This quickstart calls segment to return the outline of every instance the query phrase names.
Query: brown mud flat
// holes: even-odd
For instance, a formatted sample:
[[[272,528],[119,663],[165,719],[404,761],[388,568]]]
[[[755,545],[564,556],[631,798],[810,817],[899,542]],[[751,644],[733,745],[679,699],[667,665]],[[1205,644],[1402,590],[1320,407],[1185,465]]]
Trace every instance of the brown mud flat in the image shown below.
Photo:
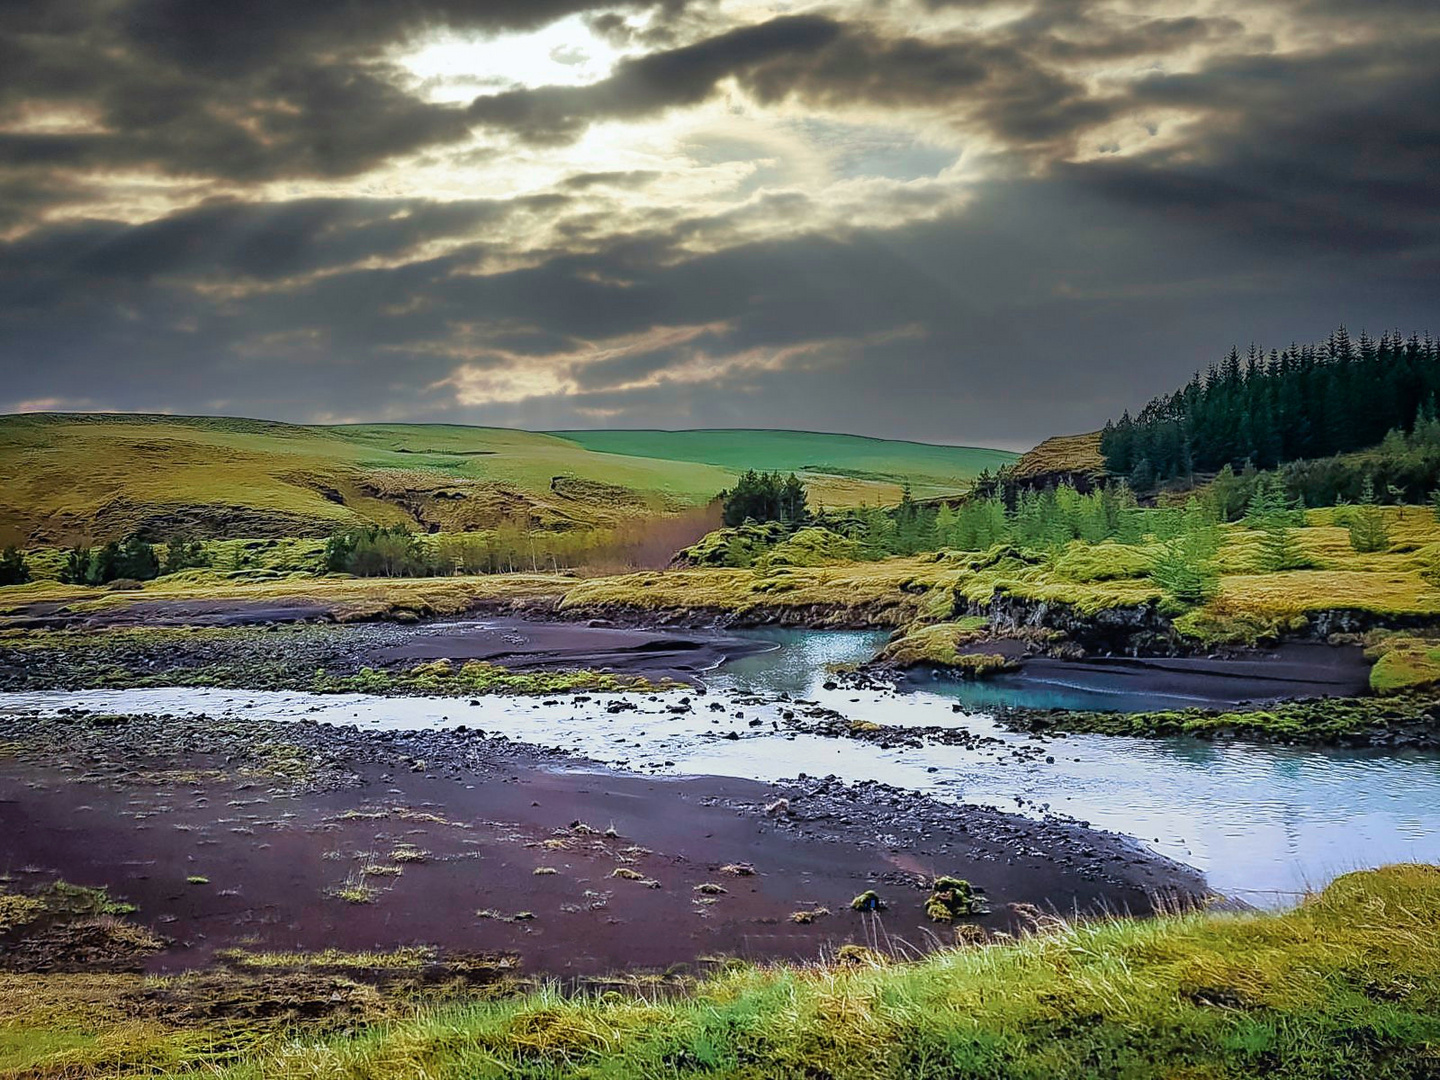
[[[1158,904],[1205,894],[1199,874],[1144,851],[1127,839],[1065,821],[1037,821],[982,808],[950,806],[880,786],[804,780],[774,786],[709,777],[660,779],[610,772],[558,755],[460,731],[377,735],[304,723],[221,724],[200,718],[67,716],[50,718],[5,716],[6,750],[0,757],[0,860],[14,892],[34,891],[57,879],[100,888],[139,909],[132,919],[167,940],[142,966],[157,973],[206,967],[221,950],[361,952],[425,945],[449,954],[513,957],[515,974],[584,978],[624,971],[694,970],[713,957],[814,959],[849,942],[928,948],[955,940],[955,928],[925,919],[926,883],[940,873],[965,877],[984,890],[992,913],[968,921],[988,932],[1023,929],[1036,907],[1061,913],[1149,912]],[[889,906],[878,918],[849,910],[853,896],[874,888]],[[791,916],[824,908],[807,923]]]

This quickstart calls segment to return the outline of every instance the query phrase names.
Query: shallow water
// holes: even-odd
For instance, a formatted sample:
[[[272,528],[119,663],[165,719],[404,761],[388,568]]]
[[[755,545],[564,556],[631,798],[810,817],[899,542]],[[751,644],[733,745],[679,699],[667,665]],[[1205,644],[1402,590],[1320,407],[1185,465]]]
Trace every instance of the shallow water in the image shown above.
[[[1303,749],[1090,736],[1049,739],[1039,760],[1018,759],[1013,749],[1035,741],[998,728],[962,685],[946,684],[900,693],[823,689],[826,665],[868,659],[884,637],[869,632],[754,631],[777,649],[730,663],[709,675],[707,695],[690,694],[695,712],[669,713],[685,692],[640,698],[641,712],[607,713],[614,695],[599,695],[581,704],[569,699],[483,698],[474,706],[463,700],[181,689],[0,694],[0,709],[80,707],[96,710],[303,718],[376,730],[465,725],[528,742],[556,746],[635,771],[736,776],[770,781],[806,773],[878,780],[947,798],[1036,814],[1047,809],[1137,837],[1150,848],[1204,870],[1215,888],[1258,904],[1279,904],[1345,870],[1403,860],[1440,861],[1440,756],[1434,753]],[[789,702],[751,703],[750,695],[783,695],[819,702],[852,718],[890,725],[951,725],[1003,739],[1003,745],[971,749],[955,746],[883,749],[869,742],[780,733],[771,728]],[[1032,695],[1023,703],[1048,704]]]

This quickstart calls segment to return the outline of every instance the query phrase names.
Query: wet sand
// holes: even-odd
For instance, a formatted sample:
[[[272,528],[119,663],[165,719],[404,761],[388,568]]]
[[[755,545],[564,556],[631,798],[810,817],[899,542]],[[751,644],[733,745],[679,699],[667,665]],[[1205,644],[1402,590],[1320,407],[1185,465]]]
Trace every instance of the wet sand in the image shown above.
[[[387,949],[420,943],[458,951],[514,953],[524,973],[575,977],[699,965],[709,956],[812,959],[847,942],[873,943],[877,932],[921,949],[953,939],[953,928],[924,919],[925,882],[936,873],[959,874],[985,890],[993,912],[974,921],[989,930],[1023,927],[1025,903],[1063,912],[1150,911],[1154,896],[1203,893],[1199,875],[1145,852],[1127,839],[1066,822],[1040,822],[987,809],[948,806],[891,789],[806,780],[776,786],[714,778],[659,779],[607,772],[559,755],[460,732],[379,735],[309,724],[136,718],[116,723],[82,716],[53,719],[6,717],[12,750],[0,758],[0,862],[23,888],[56,879],[102,887],[139,907],[138,919],[174,942],[148,963],[157,972],[203,966],[223,947],[262,950]],[[849,899],[872,887],[890,904],[879,920],[850,911]],[[375,890],[369,903],[349,903],[336,894],[360,882]],[[791,913],[819,907],[831,911],[802,926]],[[769,814],[762,808],[782,796],[789,804]],[[749,876],[725,866],[753,866]]]

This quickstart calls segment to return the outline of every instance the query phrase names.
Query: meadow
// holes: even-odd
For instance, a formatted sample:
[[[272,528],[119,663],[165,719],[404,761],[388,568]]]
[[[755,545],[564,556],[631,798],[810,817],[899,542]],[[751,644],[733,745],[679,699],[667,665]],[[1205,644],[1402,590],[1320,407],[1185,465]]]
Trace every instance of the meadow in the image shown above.
[[[730,449],[708,464],[686,432],[655,433],[611,446],[580,432],[574,438],[509,429],[438,425],[298,425],[244,419],[105,414],[34,414],[0,417],[0,473],[10,478],[0,496],[0,542],[26,545],[103,540],[144,529],[163,536],[324,536],[338,527],[369,523],[451,532],[490,527],[508,518],[547,528],[613,528],[625,522],[705,505],[747,468],[770,465],[802,471],[814,503],[830,506],[894,503],[906,481],[919,489],[957,493],[982,469],[1013,459],[1009,453],[794,432],[707,432]]]
[[[712,430],[596,430],[551,432],[590,450],[626,456],[708,464],[737,472],[749,469],[842,477],[896,487],[909,483],[915,498],[941,497],[963,491],[978,473],[988,470],[992,472],[1015,461],[1017,455],[1001,450],[869,438],[852,435],[751,429],[720,429]],[[847,502],[827,500],[822,487],[811,499],[820,505],[843,506]]]

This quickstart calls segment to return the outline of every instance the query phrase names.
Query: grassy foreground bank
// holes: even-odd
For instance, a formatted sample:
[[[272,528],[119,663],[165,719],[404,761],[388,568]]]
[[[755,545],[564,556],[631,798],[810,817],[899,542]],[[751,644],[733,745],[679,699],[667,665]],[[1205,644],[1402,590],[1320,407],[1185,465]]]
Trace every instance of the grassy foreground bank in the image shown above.
[[[112,1002],[98,1001],[92,976],[10,976],[0,979],[0,1076],[219,1075],[234,1080],[289,1078],[681,1077],[1010,1078],[1432,1077],[1440,1073],[1440,868],[1413,865],[1345,875],[1299,907],[1283,914],[1193,914],[1046,928],[1028,940],[945,951],[920,962],[892,964],[863,953],[822,967],[737,968],[678,996],[648,996],[635,990],[574,997],[552,990],[438,1008],[383,1011],[391,1017],[338,1035],[297,1027],[259,1031],[244,1021],[127,1017]]]

